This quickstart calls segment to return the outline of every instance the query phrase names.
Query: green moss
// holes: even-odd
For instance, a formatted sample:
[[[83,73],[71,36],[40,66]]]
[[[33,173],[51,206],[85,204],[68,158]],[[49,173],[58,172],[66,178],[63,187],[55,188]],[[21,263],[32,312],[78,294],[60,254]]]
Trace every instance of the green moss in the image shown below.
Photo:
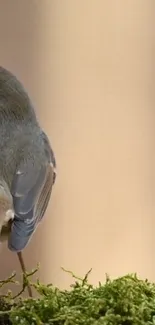
[[[127,275],[111,281],[107,276],[106,282],[95,287],[88,283],[88,273],[83,280],[72,275],[76,279],[70,290],[66,290],[62,291],[52,285],[46,286],[38,282],[31,284],[41,296],[37,299],[23,299],[19,296],[15,302],[10,292],[8,296],[0,298],[0,324],[7,324],[20,325],[18,324],[29,325],[43,324],[50,325],[104,325],[140,325],[155,324],[155,284],[141,280],[135,275]],[[28,279],[25,286],[28,284]]]

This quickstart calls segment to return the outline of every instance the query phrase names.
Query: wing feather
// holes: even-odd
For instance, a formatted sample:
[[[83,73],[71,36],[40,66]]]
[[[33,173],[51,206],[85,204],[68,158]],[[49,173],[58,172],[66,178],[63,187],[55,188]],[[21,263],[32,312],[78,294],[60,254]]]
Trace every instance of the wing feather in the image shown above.
[[[33,162],[33,168],[30,168],[31,164],[24,164],[24,168],[21,164],[20,168],[21,174],[17,173],[13,182],[13,188],[12,190],[14,202],[15,216],[8,242],[8,246],[10,250],[18,252],[23,250],[28,243],[30,239],[35,231],[39,223],[42,219],[45,214],[49,201],[51,196],[52,188],[55,178],[55,168],[54,170],[55,162],[55,156],[53,161],[53,152],[51,148],[47,136],[43,131],[42,136],[44,145],[45,153],[45,162],[38,168],[37,163]],[[27,186],[24,191],[24,186],[23,182],[26,181],[27,176],[30,182],[26,182]],[[35,173],[35,177],[33,179],[33,173]],[[34,167],[36,165],[36,173]]]

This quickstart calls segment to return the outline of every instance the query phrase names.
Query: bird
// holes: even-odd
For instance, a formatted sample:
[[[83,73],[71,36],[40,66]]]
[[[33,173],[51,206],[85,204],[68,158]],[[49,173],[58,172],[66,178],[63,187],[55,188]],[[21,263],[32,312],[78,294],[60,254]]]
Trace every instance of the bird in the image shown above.
[[[55,155],[46,132],[41,127],[37,117],[35,109],[29,96],[23,85],[13,73],[4,67],[0,67],[0,158],[0,242],[7,241],[9,250],[21,255],[21,253],[28,244],[37,228],[44,216],[50,200],[53,187],[55,183],[57,172]]]

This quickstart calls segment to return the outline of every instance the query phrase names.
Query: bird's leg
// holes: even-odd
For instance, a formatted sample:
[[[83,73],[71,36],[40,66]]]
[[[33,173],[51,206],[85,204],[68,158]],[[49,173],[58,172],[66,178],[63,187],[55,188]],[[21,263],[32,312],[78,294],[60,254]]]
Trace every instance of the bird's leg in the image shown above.
[[[23,274],[24,275],[26,275],[26,270],[23,257],[22,254],[22,252],[18,252],[17,254],[19,261]],[[29,296],[32,297],[32,291],[30,286],[29,283],[27,287]],[[24,286],[24,283],[23,284]]]

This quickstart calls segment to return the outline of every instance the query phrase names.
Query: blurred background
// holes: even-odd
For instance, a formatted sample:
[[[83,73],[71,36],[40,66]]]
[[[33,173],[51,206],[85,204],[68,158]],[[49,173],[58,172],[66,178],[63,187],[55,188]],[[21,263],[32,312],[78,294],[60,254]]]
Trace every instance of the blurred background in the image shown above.
[[[62,0],[0,0],[0,64],[10,70],[22,81],[34,104],[41,124],[48,134],[56,156],[58,168],[58,174],[52,197],[45,217],[24,253],[25,262],[29,270],[36,267],[37,263],[41,264],[39,274],[41,281],[50,282],[62,288],[67,288],[72,281],[71,277],[62,271],[61,267],[71,270],[78,275],[83,277],[92,266],[90,281],[96,284],[99,280],[104,281],[106,272],[113,277],[136,271],[140,276],[155,280],[155,161],[155,109],[154,81],[155,5],[154,0]],[[7,246],[2,246],[0,254],[0,278],[8,277],[14,269],[20,275],[20,268],[16,255],[8,251]]]

